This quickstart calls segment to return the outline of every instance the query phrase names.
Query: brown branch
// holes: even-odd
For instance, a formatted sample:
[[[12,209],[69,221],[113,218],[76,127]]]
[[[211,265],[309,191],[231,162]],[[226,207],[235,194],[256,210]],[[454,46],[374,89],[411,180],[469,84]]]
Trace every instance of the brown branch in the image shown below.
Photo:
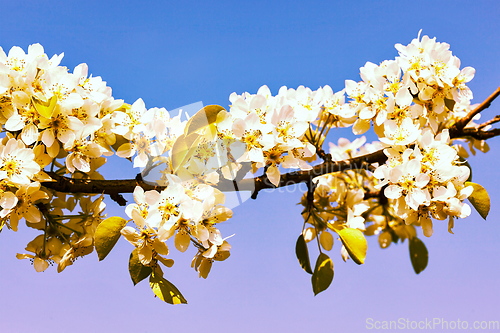
[[[493,118],[483,123],[476,127],[479,129],[482,129],[489,125],[491,125],[495,123],[500,122],[500,115],[498,115]]]
[[[238,178],[234,181],[223,179],[218,183],[217,188],[222,191],[251,191],[254,199],[261,190],[282,187],[306,182],[315,177],[331,173],[348,170],[370,169],[370,165],[374,163],[383,164],[387,158],[382,149],[375,152],[342,161],[332,161],[328,158],[322,163],[307,171],[295,171],[281,175],[278,186],[273,185],[265,174],[256,178],[242,179]],[[120,193],[133,193],[136,186],[141,186],[145,191],[152,190],[160,191],[166,188],[143,180],[141,174],[137,175],[135,179],[111,180],[83,179],[77,179],[61,176],[53,172],[47,172],[55,180],[51,182],[43,182],[41,186],[57,191],[67,193],[107,194],[122,206],[127,203]],[[500,87],[482,103],[465,117],[457,121],[450,129],[450,138],[454,139],[464,137],[470,137],[480,140],[485,140],[500,135],[500,129],[494,129],[486,131],[481,130],[487,125],[500,121],[499,115],[476,128],[464,128],[476,114],[487,108],[495,98],[500,95]]]
[[[490,106],[493,100],[495,100],[500,94],[500,86],[491,95],[478,106],[473,110],[469,112],[466,116],[458,120],[450,129],[450,136],[458,137],[458,135],[473,118],[474,116]]]
[[[46,172],[54,181],[50,182],[42,182],[42,186],[59,192],[70,193],[99,194],[107,194],[121,206],[126,205],[126,200],[119,194],[124,193],[133,193],[136,186],[140,186],[146,190],[152,190],[154,189],[160,191],[166,187],[156,186],[144,181],[140,175],[134,179],[112,180],[90,179],[75,179],[59,175],[54,172]]]
[[[222,191],[251,191],[254,199],[260,190],[287,186],[306,182],[312,178],[331,173],[347,170],[351,170],[368,169],[372,163],[377,163],[381,164],[385,162],[387,158],[382,149],[381,150],[368,154],[341,161],[327,161],[321,164],[314,166],[311,170],[305,171],[296,171],[282,174],[278,186],[273,185],[265,174],[258,177],[234,181],[223,179],[218,183],[217,188]],[[152,190],[162,191],[166,186],[156,185],[143,180],[139,173],[135,179],[110,180],[88,179],[74,179],[67,177],[61,176],[53,172],[47,172],[55,181],[41,183],[45,187],[60,192],[71,193],[108,194],[121,205],[125,205],[126,201],[118,195],[121,193],[133,193],[136,186],[141,186],[145,191]],[[487,131],[483,131],[477,128],[466,128],[455,134],[452,138],[466,137],[470,137],[481,140],[488,139],[500,135],[500,129],[495,129]]]
[[[252,191],[252,198],[256,198],[258,192],[264,189],[269,189],[288,186],[305,182],[312,178],[331,173],[347,170],[351,170],[368,169],[372,163],[377,163],[381,164],[385,162],[387,158],[382,149],[381,150],[368,154],[341,161],[327,161],[321,164],[314,166],[311,170],[305,171],[296,171],[282,174],[278,186],[273,185],[265,174],[258,177],[234,181],[223,179],[218,183],[217,188],[222,191]],[[152,190],[162,191],[166,186],[156,185],[143,180],[139,173],[135,179],[110,180],[88,179],[74,179],[67,177],[61,176],[53,172],[47,172],[56,181],[52,182],[43,182],[42,186],[56,191],[68,193],[108,194],[121,205],[125,205],[126,201],[118,194],[125,193],[133,193],[136,186],[141,186],[145,191]],[[452,138],[467,137],[472,137],[476,139],[483,140],[487,139],[500,135],[500,129],[495,129],[487,131],[483,131],[477,128],[466,128],[455,134]]]
[[[166,188],[163,186],[155,185],[149,182],[143,180],[139,173],[135,179],[109,180],[89,179],[74,179],[59,175],[53,172],[48,172],[49,176],[53,178],[54,182],[43,182],[42,186],[56,191],[68,193],[105,194],[113,196],[122,193],[133,193],[136,186],[141,186],[145,191],[152,190],[160,191]],[[342,161],[330,161],[314,166],[311,170],[305,171],[295,171],[281,175],[280,182],[277,187],[282,187],[305,182],[312,178],[322,175],[335,172],[352,169],[362,169],[375,162],[383,163],[387,158],[381,149],[379,151],[369,154]],[[224,179],[219,182],[217,186],[221,191],[251,191],[255,196],[261,189],[272,188],[277,188],[269,180],[265,174],[256,178],[244,179],[236,182]]]
[[[494,129],[486,131],[483,131],[478,128],[466,128],[464,129],[463,129],[461,137],[471,137],[478,140],[484,140],[489,139],[493,137],[498,136],[500,135],[500,129]]]
[[[311,170],[305,171],[297,171],[288,173],[281,175],[278,186],[274,186],[265,175],[251,179],[244,179],[239,185],[240,189],[244,183],[246,189],[253,190],[252,198],[255,198],[258,192],[263,189],[268,189],[287,186],[305,182],[315,177],[331,173],[347,170],[352,170],[367,169],[370,164],[378,162],[379,163],[383,163],[387,158],[382,149],[376,152],[341,161],[328,161],[315,166]]]

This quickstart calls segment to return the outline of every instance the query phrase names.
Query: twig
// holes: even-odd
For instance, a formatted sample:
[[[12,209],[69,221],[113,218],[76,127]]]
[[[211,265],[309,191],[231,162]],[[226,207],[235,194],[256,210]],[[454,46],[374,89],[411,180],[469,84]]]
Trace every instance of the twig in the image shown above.
[[[455,135],[463,130],[466,125],[472,120],[474,116],[490,106],[493,100],[495,100],[500,94],[500,86],[491,95],[478,106],[473,110],[469,112],[466,116],[458,120],[450,129],[450,136]]]
[[[483,123],[478,126],[477,125],[477,129],[482,129],[489,125],[496,123],[500,121],[500,115],[498,115],[496,116],[490,120]]]
[[[462,133],[463,133],[462,137],[471,137],[478,140],[484,140],[489,139],[493,137],[498,136],[500,135],[500,129],[494,129],[486,131],[479,130],[478,128],[465,128],[467,129],[463,129]]]

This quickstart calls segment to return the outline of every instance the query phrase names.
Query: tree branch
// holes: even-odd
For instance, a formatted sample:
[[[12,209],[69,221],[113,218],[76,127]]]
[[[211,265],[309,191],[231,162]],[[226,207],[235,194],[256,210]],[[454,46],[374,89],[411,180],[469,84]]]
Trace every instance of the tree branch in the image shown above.
[[[89,179],[75,179],[59,175],[54,172],[47,172],[54,181],[50,182],[43,182],[42,186],[56,191],[69,193],[107,194],[113,196],[122,193],[133,193],[136,186],[141,186],[145,191],[152,190],[161,191],[167,187],[152,184],[143,180],[139,173],[135,179],[109,180]],[[387,159],[382,149],[379,151],[369,154],[342,161],[330,161],[314,166],[311,170],[305,171],[295,171],[281,175],[280,182],[277,187],[282,187],[305,182],[312,178],[322,175],[335,172],[352,169],[360,169],[367,168],[369,164],[377,162],[382,163]],[[260,190],[268,188],[277,188],[269,180],[265,174],[255,178],[243,179],[235,183],[234,181],[223,179],[218,183],[217,188],[222,191],[251,191],[255,196]]]
[[[101,194],[107,194],[121,206],[126,205],[126,200],[119,194],[124,193],[133,193],[136,186],[140,186],[146,190],[155,190],[160,191],[166,187],[155,186],[143,180],[139,173],[135,179],[112,180],[90,179],[75,179],[59,175],[54,172],[46,172],[55,181],[49,182],[42,182],[41,185],[45,187],[59,192],[70,193]]]
[[[261,190],[282,187],[306,182],[315,177],[331,173],[347,170],[369,169],[370,165],[374,163],[383,164],[387,158],[383,150],[341,161],[333,161],[329,158],[325,158],[325,162],[315,166],[311,170],[303,171],[294,171],[281,175],[278,186],[273,185],[265,174],[254,178],[230,180],[223,179],[217,184],[217,188],[222,191],[251,191],[253,200]],[[50,182],[44,182],[40,185],[50,189],[61,192],[68,193],[107,194],[121,206],[126,205],[126,200],[119,194],[124,193],[133,193],[136,186],[141,186],[145,191],[152,190],[161,191],[167,187],[152,184],[143,180],[141,174],[137,175],[135,179],[109,180],[87,179],[75,179],[59,175],[54,172],[47,172],[54,181]],[[480,140],[485,140],[500,135],[500,129],[494,129],[486,131],[482,130],[485,126],[500,121],[499,116],[475,128],[465,128],[475,115],[490,106],[491,102],[500,95],[500,86],[496,91],[465,117],[457,121],[450,129],[450,139],[469,137]]]
[[[281,175],[278,186],[273,185],[265,174],[254,178],[242,179],[238,181],[234,181],[223,179],[217,184],[217,188],[222,191],[252,191],[252,198],[256,198],[257,195],[261,190],[288,186],[305,182],[312,178],[331,173],[347,170],[351,170],[368,169],[371,164],[376,163],[383,164],[387,158],[382,149],[375,152],[368,154],[341,161],[327,161],[315,166],[311,170],[303,171],[294,171]],[[141,186],[145,191],[152,190],[160,191],[166,188],[165,186],[155,185],[149,182],[143,180],[141,174],[138,174],[135,179],[110,180],[88,179],[75,179],[59,175],[54,172],[47,172],[55,181],[41,183],[44,187],[61,192],[72,193],[108,194],[122,206],[127,202],[118,194],[123,193],[133,193],[136,186]],[[467,128],[455,133],[451,138],[470,137],[481,140],[488,139],[500,135],[500,129],[494,129],[487,131],[483,131],[478,128]]]
[[[466,128],[464,129],[463,129],[461,137],[471,137],[478,140],[484,140],[489,139],[493,137],[498,136],[500,135],[500,129],[494,129],[486,131],[484,131],[478,128]]]
[[[485,122],[481,124],[476,128],[481,129],[482,129],[489,125],[491,125],[495,123],[500,122],[500,115],[498,115],[488,121]]]
[[[457,137],[458,135],[473,118],[474,116],[490,106],[493,100],[495,100],[500,94],[500,86],[491,95],[478,106],[473,110],[469,112],[466,116],[458,120],[450,129],[450,136],[454,136]]]

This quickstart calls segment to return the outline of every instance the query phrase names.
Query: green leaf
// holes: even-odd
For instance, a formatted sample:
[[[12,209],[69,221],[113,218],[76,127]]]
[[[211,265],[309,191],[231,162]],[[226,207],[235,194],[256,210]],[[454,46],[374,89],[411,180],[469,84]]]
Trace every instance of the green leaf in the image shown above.
[[[195,132],[212,124],[216,121],[218,113],[221,111],[226,110],[222,106],[216,105],[208,105],[203,108],[190,118],[185,127],[184,133],[186,137]]]
[[[357,229],[349,228],[344,228],[336,231],[339,235],[342,242],[349,254],[355,263],[359,264],[363,264],[365,260],[367,249],[367,243],[366,239],[361,231]]]
[[[51,119],[54,110],[58,101],[58,100],[57,96],[53,95],[48,101],[44,102],[41,101],[37,99],[33,99],[33,104],[37,112],[43,117],[47,119]]]
[[[333,264],[332,260],[324,253],[320,253],[317,260],[314,272],[311,279],[312,283],[313,291],[315,295],[327,289],[331,283],[333,279],[334,275]]]
[[[310,264],[308,250],[306,242],[305,242],[303,234],[301,234],[297,240],[296,247],[295,252],[296,250],[296,255],[302,268],[309,274],[313,274]]]
[[[417,237],[409,238],[409,250],[411,262],[414,270],[416,274],[418,274],[423,271],[426,267],[428,263],[428,251],[424,243]]]
[[[159,297],[161,300],[170,304],[187,304],[187,301],[177,288],[171,283],[162,277],[154,273],[150,275],[149,281],[151,288],[157,297]]]
[[[490,199],[488,194],[484,187],[476,183],[466,182],[464,186],[472,186],[473,190],[472,194],[467,198],[485,221],[490,209]]]
[[[134,284],[135,285],[146,278],[150,276],[152,272],[152,268],[148,266],[144,266],[140,261],[138,255],[137,248],[135,248],[132,252],[129,259],[129,270],[131,278]]]
[[[98,226],[95,233],[95,248],[97,252],[100,261],[104,259],[109,253],[117,242],[121,235],[120,231],[124,228],[128,221],[121,217],[115,216],[114,217],[110,217],[101,222]]]

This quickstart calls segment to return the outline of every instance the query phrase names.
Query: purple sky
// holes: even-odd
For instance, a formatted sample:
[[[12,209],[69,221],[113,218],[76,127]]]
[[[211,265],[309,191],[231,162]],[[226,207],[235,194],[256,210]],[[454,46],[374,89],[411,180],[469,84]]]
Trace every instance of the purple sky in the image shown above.
[[[233,234],[231,257],[225,262],[215,264],[207,280],[200,279],[189,264],[196,251],[192,247],[182,255],[169,243],[175,266],[165,270],[165,276],[180,289],[188,301],[189,305],[171,306],[155,299],[146,281],[133,287],[127,268],[129,254],[133,247],[123,239],[103,262],[99,263],[95,253],[81,259],[59,275],[54,267],[37,274],[28,261],[14,258],[37,233],[21,225],[17,233],[5,229],[1,234],[0,320],[2,332],[165,332],[177,328],[183,332],[297,332],[301,331],[344,332],[364,332],[368,317],[375,321],[407,319],[414,321],[442,318],[447,321],[500,321],[498,276],[500,272],[499,226],[500,180],[497,173],[500,145],[498,138],[488,141],[492,152],[471,158],[473,181],[484,185],[493,201],[487,222],[474,212],[469,218],[457,221],[453,235],[447,233],[447,223],[435,222],[434,235],[428,239],[419,234],[430,252],[428,268],[416,276],[411,266],[406,242],[381,250],[375,237],[369,238],[366,264],[361,266],[341,260],[338,240],[330,253],[335,269],[335,279],[328,290],[314,298],[309,275],[300,268],[294,252],[295,242],[302,228],[301,206],[296,205],[302,194],[298,188],[288,188],[278,192],[261,192],[256,201],[250,200],[234,209],[234,217],[219,226],[224,237]],[[266,83],[275,94],[282,85],[294,88],[302,84],[314,89],[329,84],[335,91],[343,88],[345,79],[359,80],[359,68],[369,61],[377,63],[396,56],[395,43],[409,44],[419,31],[451,45],[451,49],[462,61],[462,66],[476,67],[476,76],[470,84],[476,103],[481,102],[500,85],[499,1],[454,1],[406,2],[380,1],[240,2],[176,2],[170,5],[154,1],[91,1],[67,2],[45,1],[32,6],[13,1],[2,5],[3,17],[0,21],[1,45],[6,52],[15,44],[26,50],[29,44],[41,42],[49,56],[65,52],[62,64],[71,69],[85,61],[94,76],[101,76],[113,90],[113,96],[132,103],[141,96],[148,108],[156,106],[171,109],[199,101],[228,107],[230,92],[254,92]],[[103,172],[108,177],[133,178],[137,172],[129,162],[112,159]],[[124,210],[106,198],[108,216],[125,216]],[[484,120],[499,114],[500,101],[496,101],[484,114]],[[334,131],[333,141],[339,136],[353,137],[348,130]]]

